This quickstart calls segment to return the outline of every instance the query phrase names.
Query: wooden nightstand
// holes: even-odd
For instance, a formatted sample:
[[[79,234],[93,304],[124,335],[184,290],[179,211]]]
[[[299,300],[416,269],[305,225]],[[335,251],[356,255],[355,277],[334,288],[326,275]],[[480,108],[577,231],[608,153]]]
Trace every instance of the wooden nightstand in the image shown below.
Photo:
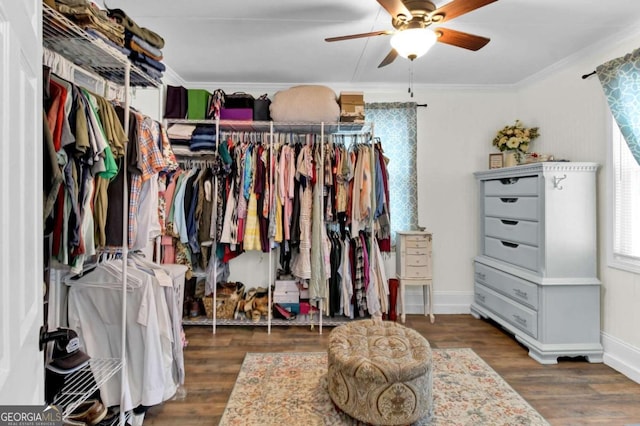
[[[423,286],[424,311],[425,316],[429,316],[432,323],[436,320],[433,311],[432,282],[432,233],[424,231],[403,231],[397,233],[396,242],[396,275],[400,285],[401,315],[401,320],[404,324],[406,315],[405,308],[405,286]]]

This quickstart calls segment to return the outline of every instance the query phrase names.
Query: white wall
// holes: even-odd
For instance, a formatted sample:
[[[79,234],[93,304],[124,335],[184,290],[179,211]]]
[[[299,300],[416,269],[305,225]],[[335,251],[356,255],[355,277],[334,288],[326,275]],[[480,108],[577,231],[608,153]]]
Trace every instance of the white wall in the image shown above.
[[[571,63],[561,64],[526,83],[517,91],[517,109],[524,118],[531,117],[541,129],[541,137],[533,143],[537,151],[553,153],[558,158],[565,158],[575,161],[594,161],[601,165],[598,175],[598,273],[602,283],[601,324],[603,343],[605,350],[605,361],[640,383],[640,303],[640,275],[612,268],[607,265],[607,248],[611,219],[607,214],[607,205],[612,202],[608,188],[611,171],[607,163],[607,145],[611,139],[608,120],[609,112],[599,80],[595,75],[585,80],[581,79],[581,75],[591,72],[599,65],[611,59],[625,55],[640,46],[640,35],[634,34],[625,39],[605,42],[588,53],[576,57]]]

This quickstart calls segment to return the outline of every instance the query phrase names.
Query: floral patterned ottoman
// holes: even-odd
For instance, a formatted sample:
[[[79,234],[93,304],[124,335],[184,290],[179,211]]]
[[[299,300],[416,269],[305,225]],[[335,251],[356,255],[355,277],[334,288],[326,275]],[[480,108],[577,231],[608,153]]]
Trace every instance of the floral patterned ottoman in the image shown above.
[[[338,408],[357,420],[376,425],[406,425],[431,416],[433,404],[432,389],[432,357],[430,345],[426,339],[414,330],[393,322],[371,319],[373,320],[359,320],[336,327],[331,331],[328,352],[328,389],[330,397]]]

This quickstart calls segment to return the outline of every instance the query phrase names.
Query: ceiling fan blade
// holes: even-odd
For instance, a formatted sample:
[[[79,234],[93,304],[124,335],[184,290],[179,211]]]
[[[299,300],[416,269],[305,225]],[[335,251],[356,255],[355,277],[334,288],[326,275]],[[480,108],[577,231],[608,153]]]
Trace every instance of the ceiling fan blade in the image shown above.
[[[412,20],[412,15],[409,10],[401,0],[377,0],[378,2],[392,17],[397,19],[399,16],[403,15],[406,17],[406,21]]]
[[[398,54],[396,50],[395,49],[391,49],[389,53],[378,66],[378,68],[380,68],[390,64],[397,58]]]
[[[438,42],[452,45],[470,50],[477,51],[486,45],[491,39],[484,37],[458,31],[439,27],[434,31],[438,37],[437,40]]]
[[[344,36],[325,38],[325,41],[330,42],[346,40],[360,38],[383,35],[389,35],[394,33],[394,31],[388,30],[384,30],[382,31],[378,31],[367,33],[356,34]]]
[[[442,15],[441,19],[437,21],[439,24],[453,19],[467,13],[497,1],[498,0],[454,0],[439,8],[432,12],[431,16]]]

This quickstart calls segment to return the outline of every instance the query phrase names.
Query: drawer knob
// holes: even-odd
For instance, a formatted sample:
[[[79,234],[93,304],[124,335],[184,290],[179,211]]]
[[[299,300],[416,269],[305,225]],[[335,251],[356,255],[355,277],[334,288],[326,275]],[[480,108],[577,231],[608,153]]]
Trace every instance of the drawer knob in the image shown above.
[[[499,199],[504,203],[514,203],[518,201],[518,198],[514,198],[502,197]]]
[[[480,272],[476,272],[476,275],[479,279],[484,280],[485,280],[486,276],[485,274]]]
[[[509,242],[505,241],[501,241],[502,245],[511,248],[515,248],[519,247],[519,244]]]
[[[528,293],[519,289],[513,289],[514,292],[516,296],[524,299],[528,299]]]
[[[509,220],[501,219],[501,222],[506,225],[513,226],[517,225],[519,222],[520,221]]]
[[[516,314],[513,314],[513,317],[516,321],[517,322],[522,325],[525,326],[527,325],[527,320],[524,318],[523,318]]]
[[[476,300],[478,300],[483,303],[485,302],[485,296],[480,294],[476,293]]]
[[[519,179],[520,178],[504,178],[500,179],[501,184],[506,185],[512,185],[517,183]]]

